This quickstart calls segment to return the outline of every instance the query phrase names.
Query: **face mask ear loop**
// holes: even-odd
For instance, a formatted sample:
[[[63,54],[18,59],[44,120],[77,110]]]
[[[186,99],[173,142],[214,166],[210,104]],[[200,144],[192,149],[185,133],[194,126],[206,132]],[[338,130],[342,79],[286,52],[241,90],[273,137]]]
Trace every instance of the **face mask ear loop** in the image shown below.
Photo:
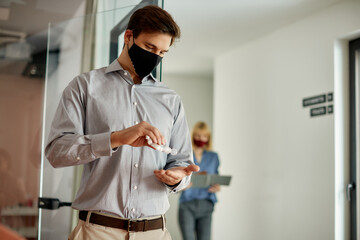
[[[133,37],[133,44],[135,44],[134,34]]]
[[[129,44],[127,44],[127,49],[129,53],[129,48],[130,50],[129,45]],[[135,44],[134,35],[133,36],[133,44]]]

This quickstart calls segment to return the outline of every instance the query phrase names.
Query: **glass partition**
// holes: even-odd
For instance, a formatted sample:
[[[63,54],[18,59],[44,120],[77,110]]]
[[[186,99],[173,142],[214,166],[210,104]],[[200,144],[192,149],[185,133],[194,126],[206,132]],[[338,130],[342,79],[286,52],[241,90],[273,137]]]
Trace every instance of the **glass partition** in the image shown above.
[[[49,210],[45,198],[58,199],[62,202],[71,203],[76,192],[82,172],[81,167],[68,167],[55,169],[50,164],[44,155],[45,142],[48,136],[52,120],[58,105],[63,90],[74,77],[81,73],[92,69],[106,66],[118,56],[121,51],[123,44],[123,37],[122,33],[126,27],[128,19],[134,10],[147,5],[157,3],[157,1],[137,1],[136,5],[131,5],[116,9],[82,17],[71,19],[67,21],[58,23],[50,23],[48,31],[47,73],[46,74],[44,106],[43,125],[42,160],[41,167],[40,192],[39,197],[44,200],[39,202],[41,206],[39,213],[39,239],[66,239],[68,235],[76,223],[77,219],[77,211],[65,206],[59,208],[52,203],[53,210]],[[161,77],[160,70],[157,70],[158,78]],[[112,60],[111,56],[116,56]]]
[[[0,239],[4,239],[5,230],[12,232],[8,234],[17,234],[29,240],[37,239],[37,223],[38,217],[37,200],[39,189],[38,183],[40,168],[40,147],[41,125],[42,93],[44,84],[45,64],[40,63],[36,60],[45,56],[46,52],[33,47],[30,43],[28,39],[22,39],[15,41],[0,44],[0,110],[1,114],[0,121],[0,232]]]

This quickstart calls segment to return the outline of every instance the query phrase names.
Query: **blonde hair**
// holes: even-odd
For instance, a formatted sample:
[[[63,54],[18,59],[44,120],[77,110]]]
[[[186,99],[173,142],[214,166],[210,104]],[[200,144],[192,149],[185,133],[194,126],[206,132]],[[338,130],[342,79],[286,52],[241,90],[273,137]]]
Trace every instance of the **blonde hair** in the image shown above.
[[[194,149],[194,136],[197,132],[201,132],[207,135],[208,137],[208,142],[205,146],[205,149],[209,151],[212,150],[212,139],[211,132],[208,126],[205,122],[201,121],[198,121],[194,126],[192,130],[192,136],[191,134],[192,141],[192,145]]]

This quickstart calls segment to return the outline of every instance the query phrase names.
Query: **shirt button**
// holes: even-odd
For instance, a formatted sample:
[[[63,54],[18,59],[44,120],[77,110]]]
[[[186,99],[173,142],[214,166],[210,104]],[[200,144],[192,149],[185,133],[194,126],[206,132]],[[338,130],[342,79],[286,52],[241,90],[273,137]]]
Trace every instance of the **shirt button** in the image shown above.
[[[133,188],[135,191],[137,188],[136,184]]]
[[[137,168],[139,168],[137,167],[139,166],[137,162],[135,165],[134,163],[134,167]]]
[[[135,107],[137,104],[137,102],[134,102]]]
[[[127,72],[124,72],[124,75],[127,76]]]
[[[130,210],[133,212],[135,212],[135,209],[133,208]]]
[[[136,121],[133,123],[137,124],[140,122]]]

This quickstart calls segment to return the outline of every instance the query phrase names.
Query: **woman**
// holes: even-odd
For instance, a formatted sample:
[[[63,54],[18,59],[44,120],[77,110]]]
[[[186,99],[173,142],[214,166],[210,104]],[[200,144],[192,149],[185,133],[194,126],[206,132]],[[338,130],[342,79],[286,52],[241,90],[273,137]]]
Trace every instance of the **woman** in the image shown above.
[[[195,234],[197,240],[210,240],[211,232],[211,221],[214,205],[217,201],[215,193],[220,190],[220,185],[216,184],[206,188],[191,188],[191,183],[188,189],[182,192],[180,199],[179,212],[178,216],[182,235],[184,240],[191,240],[195,239]],[[194,163],[200,167],[200,174],[218,174],[219,161],[217,153],[211,151],[211,133],[206,123],[204,122],[199,122],[195,124],[192,133],[192,139],[194,159]]]

